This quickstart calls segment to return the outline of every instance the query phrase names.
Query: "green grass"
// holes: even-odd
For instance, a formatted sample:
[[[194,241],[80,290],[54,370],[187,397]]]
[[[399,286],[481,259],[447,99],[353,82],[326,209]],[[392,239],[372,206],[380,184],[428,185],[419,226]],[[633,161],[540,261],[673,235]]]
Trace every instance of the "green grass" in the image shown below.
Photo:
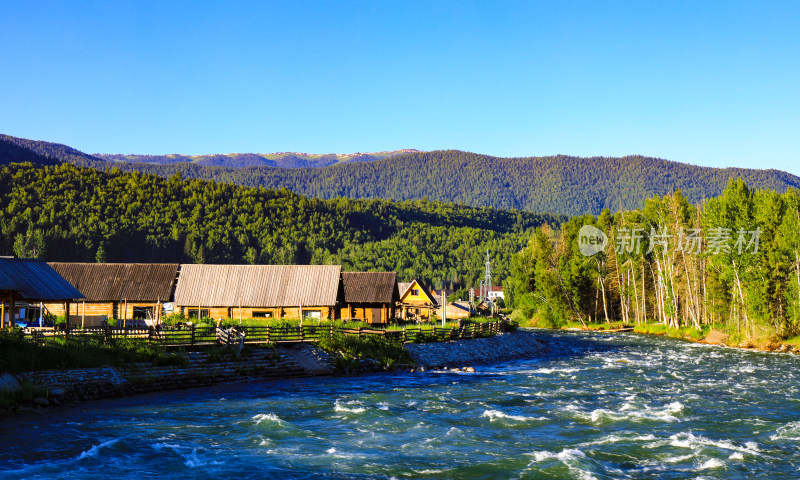
[[[368,359],[374,360],[383,366],[389,368],[398,364],[412,364],[413,362],[408,352],[401,344],[382,337],[374,336],[359,337],[335,333],[331,335],[325,335],[317,342],[317,346],[331,354],[335,366],[340,369],[351,369],[359,367]]]
[[[639,333],[668,336],[675,338],[680,338],[697,341],[705,337],[710,332],[711,326],[704,325],[700,330],[694,327],[683,327],[677,328],[669,327],[659,323],[645,323],[634,326],[634,332]]]
[[[48,390],[43,387],[34,386],[26,382],[23,382],[18,390],[12,391],[0,391],[0,409],[15,405],[29,404],[34,398],[41,397],[47,398]]]
[[[15,333],[0,332],[0,372],[17,373],[21,372],[48,369],[65,369],[98,367],[107,365],[120,366],[134,362],[151,362],[155,365],[183,365],[186,361],[181,352],[167,352],[164,347],[151,344],[145,340],[131,339],[113,339],[105,343],[101,337],[87,336],[54,337],[35,340]]]

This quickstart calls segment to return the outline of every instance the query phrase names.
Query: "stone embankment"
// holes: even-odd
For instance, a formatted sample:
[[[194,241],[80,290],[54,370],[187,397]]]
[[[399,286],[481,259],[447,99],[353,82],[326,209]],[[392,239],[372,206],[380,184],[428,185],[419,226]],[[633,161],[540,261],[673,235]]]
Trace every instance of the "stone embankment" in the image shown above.
[[[405,346],[417,364],[427,368],[457,367],[493,364],[534,357],[544,354],[548,351],[547,345],[536,337],[535,333],[523,331],[517,331],[498,335],[493,337],[465,340],[459,340],[437,343],[409,344]]]
[[[138,393],[205,386],[222,382],[243,381],[275,377],[299,377],[333,372],[326,369],[324,352],[316,352],[316,347],[305,346],[302,354],[320,359],[317,363],[306,361],[301,365],[297,359],[298,353],[280,348],[253,350],[246,358],[222,360],[211,358],[205,352],[186,353],[186,366],[155,366],[150,363],[136,363],[123,368],[106,367],[64,370],[49,370],[28,372],[14,376],[19,384],[26,383],[42,389],[45,394],[34,399],[31,407],[21,406],[22,409],[55,405],[73,405],[78,401],[115,397]]]

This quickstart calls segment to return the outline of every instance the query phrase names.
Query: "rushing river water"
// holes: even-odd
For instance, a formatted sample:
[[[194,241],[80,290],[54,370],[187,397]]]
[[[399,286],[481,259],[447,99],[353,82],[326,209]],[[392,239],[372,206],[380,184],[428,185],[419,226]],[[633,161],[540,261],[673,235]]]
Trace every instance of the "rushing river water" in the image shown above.
[[[800,478],[800,356],[743,351],[630,334],[535,332],[554,346],[550,356],[483,369],[474,374],[441,372],[378,374],[358,377],[287,380],[164,393],[93,403],[18,419],[3,419],[0,428],[0,479],[60,478],[79,479],[112,478],[359,478]]]

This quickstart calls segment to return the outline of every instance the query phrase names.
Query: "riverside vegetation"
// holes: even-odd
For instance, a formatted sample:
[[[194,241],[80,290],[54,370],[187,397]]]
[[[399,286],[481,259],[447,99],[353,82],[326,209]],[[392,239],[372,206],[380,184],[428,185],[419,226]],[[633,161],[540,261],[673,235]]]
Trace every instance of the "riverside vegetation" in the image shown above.
[[[667,196],[649,199],[640,210],[612,213],[606,209],[597,217],[590,215],[574,217],[560,227],[540,226],[523,250],[512,260],[512,275],[506,285],[506,294],[515,309],[514,318],[523,324],[550,327],[565,326],[568,322],[637,324],[639,329],[692,337],[702,336],[711,328],[727,333],[731,344],[765,343],[789,340],[800,333],[800,197],[794,188],[783,194],[768,190],[752,190],[741,180],[732,180],[722,195],[692,206],[679,190]],[[609,240],[604,250],[592,256],[583,256],[579,249],[579,229],[585,225],[592,225],[606,234]],[[691,232],[699,232],[691,249],[688,241]],[[641,248],[629,248],[636,235]],[[659,326],[643,326],[652,322]]]

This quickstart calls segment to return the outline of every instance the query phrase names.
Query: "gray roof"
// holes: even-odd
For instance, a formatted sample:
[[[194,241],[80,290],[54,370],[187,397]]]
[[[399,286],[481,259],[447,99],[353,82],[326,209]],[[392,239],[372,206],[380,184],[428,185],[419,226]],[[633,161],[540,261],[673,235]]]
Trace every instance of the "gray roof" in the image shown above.
[[[186,306],[233,307],[238,306],[261,307],[332,306],[336,304],[339,291],[341,266],[324,265],[216,265],[182,264],[180,270],[174,300],[177,305]]]
[[[74,287],[45,262],[41,260],[30,259],[0,258],[0,291],[14,292],[22,300],[66,300],[84,298],[83,294]]]
[[[103,264],[91,263],[59,263],[51,262],[50,266],[84,294],[87,301],[120,301],[143,302],[170,301],[177,276],[178,264],[167,264],[107,263]]]
[[[396,281],[396,272],[342,272],[342,279],[344,294],[344,300],[348,303],[393,303],[399,300],[399,294]]]

